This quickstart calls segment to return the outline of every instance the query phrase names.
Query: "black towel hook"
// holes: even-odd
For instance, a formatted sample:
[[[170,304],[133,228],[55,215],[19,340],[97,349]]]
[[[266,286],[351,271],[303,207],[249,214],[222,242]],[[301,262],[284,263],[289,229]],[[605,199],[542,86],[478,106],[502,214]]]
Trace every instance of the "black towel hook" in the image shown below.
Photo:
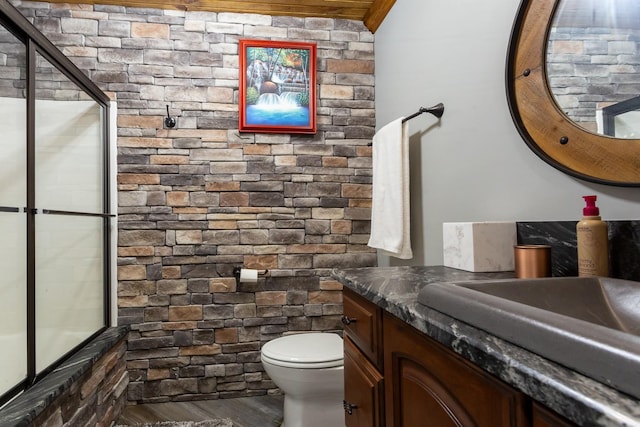
[[[172,118],[169,113],[169,105],[166,106],[167,112],[167,116],[164,121],[165,127],[169,128],[173,128],[176,126],[176,122],[175,118]]]

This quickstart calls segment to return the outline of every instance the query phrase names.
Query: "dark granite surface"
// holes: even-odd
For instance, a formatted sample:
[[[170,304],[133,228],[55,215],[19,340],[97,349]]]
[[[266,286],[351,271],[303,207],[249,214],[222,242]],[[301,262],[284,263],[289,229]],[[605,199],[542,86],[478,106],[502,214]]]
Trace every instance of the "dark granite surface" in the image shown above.
[[[519,244],[546,244],[552,246],[552,275],[559,277],[577,275],[577,250],[576,227],[577,221],[548,221],[544,222],[517,222],[517,236]],[[608,229],[610,268],[610,277],[631,280],[640,281],[640,221],[633,220],[625,221],[607,221]]]
[[[513,273],[473,273],[440,266],[428,267],[405,267],[363,268],[335,270],[332,275],[346,286],[427,335],[444,344],[468,360],[581,426],[607,427],[612,426],[640,427],[640,402],[635,399],[582,375],[487,333],[422,305],[417,302],[417,294],[423,287],[436,282],[440,283],[513,277]]]
[[[0,409],[0,426],[4,427],[15,426],[27,426],[57,398],[85,373],[89,371],[92,365],[97,361],[122,339],[128,334],[129,326],[122,326],[107,329],[85,346],[77,353],[64,362],[39,382]]]

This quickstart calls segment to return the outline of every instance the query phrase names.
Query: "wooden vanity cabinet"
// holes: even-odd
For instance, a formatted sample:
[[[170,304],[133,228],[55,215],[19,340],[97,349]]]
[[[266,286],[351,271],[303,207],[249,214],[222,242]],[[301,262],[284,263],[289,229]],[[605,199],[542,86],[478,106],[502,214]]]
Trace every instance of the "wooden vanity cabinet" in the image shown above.
[[[577,425],[552,411],[540,404],[533,402],[532,407],[532,427],[577,427]]]
[[[364,356],[347,336],[344,340],[345,348],[344,362],[345,380],[345,395],[344,399],[345,421],[347,427],[379,427],[384,425],[382,408],[384,388],[381,373]]]
[[[344,333],[345,417],[346,427],[573,427],[577,426],[532,400],[521,392],[487,373],[449,349],[349,289],[344,287]]]
[[[382,371],[382,309],[366,299],[352,291],[345,289],[343,296],[343,311],[342,322],[344,326],[345,335],[349,337],[359,350],[378,370]]]
[[[345,393],[344,402],[346,427],[380,427],[384,426],[383,413],[383,396],[384,392],[382,374],[382,309],[355,293],[345,288],[343,296],[344,316],[343,314],[345,355],[344,359]]]
[[[383,321],[385,401],[386,425],[396,427],[456,427],[460,426],[479,427],[529,427],[524,410],[526,396],[476,367],[442,345],[428,338],[421,333],[391,315],[385,315]]]

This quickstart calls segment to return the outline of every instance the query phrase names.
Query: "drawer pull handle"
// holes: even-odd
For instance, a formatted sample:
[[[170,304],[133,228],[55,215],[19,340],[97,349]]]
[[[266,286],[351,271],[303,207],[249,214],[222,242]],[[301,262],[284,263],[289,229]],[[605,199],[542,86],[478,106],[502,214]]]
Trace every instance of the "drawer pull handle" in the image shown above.
[[[351,323],[355,323],[357,320],[354,318],[349,318],[348,316],[344,315],[343,315],[341,319],[342,323],[345,325],[350,325]]]
[[[344,409],[347,413],[347,414],[351,415],[353,414],[353,410],[358,408],[359,407],[355,404],[350,403],[345,400],[343,400],[343,405]]]

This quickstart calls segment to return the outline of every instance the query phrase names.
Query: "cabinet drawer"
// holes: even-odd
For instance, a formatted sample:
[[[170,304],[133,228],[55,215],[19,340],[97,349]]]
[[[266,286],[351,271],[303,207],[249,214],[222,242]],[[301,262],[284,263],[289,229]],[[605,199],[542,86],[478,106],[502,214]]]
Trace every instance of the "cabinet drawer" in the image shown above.
[[[540,404],[533,402],[532,407],[533,427],[577,427],[577,425],[555,413]]]
[[[345,386],[345,395],[344,402],[346,427],[382,427],[383,417],[383,381],[382,376],[377,370],[358,350],[349,338],[345,336],[344,343],[345,347],[344,362]]]
[[[382,369],[382,311],[380,308],[349,289],[344,288],[343,295],[343,300],[344,314],[342,319],[344,326],[345,333],[366,357],[381,371]]]

